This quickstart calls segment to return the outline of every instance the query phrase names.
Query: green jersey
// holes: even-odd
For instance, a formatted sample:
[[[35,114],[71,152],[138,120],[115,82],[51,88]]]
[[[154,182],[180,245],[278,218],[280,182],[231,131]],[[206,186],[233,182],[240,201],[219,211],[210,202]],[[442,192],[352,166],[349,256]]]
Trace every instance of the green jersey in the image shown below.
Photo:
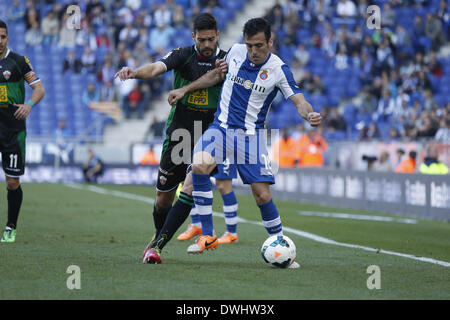
[[[14,116],[14,114],[17,109],[13,104],[23,104],[25,100],[25,81],[30,85],[40,81],[37,77],[28,58],[20,55],[7,49],[7,53],[3,59],[0,59],[0,130],[20,131],[25,129],[25,120],[17,120]]]
[[[186,47],[178,48],[173,50],[160,60],[166,65],[168,71],[174,70],[174,89],[180,88],[196,80],[211,70],[215,69],[215,61],[218,59],[224,59],[226,52],[218,48],[215,56],[209,58],[205,58],[197,52],[195,45]],[[177,106],[181,104],[188,107],[196,109],[217,109],[217,106],[223,82],[212,87],[195,91],[188,94],[179,101],[177,102]]]

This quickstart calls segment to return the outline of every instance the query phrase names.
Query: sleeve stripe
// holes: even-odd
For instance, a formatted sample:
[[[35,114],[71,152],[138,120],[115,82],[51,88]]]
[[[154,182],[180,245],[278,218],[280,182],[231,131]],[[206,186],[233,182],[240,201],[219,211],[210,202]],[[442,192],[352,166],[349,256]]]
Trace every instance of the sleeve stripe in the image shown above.
[[[33,81],[29,83],[30,86],[36,83],[42,81],[38,78]]]
[[[291,71],[287,65],[286,64],[282,66],[282,70],[291,89],[294,93],[301,93],[300,89],[296,83],[293,77],[293,75]]]

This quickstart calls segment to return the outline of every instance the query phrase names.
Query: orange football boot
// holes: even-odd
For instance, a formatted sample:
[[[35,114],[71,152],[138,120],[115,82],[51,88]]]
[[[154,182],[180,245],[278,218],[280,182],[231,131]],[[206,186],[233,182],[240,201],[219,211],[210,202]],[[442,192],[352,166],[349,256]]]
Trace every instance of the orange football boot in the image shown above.
[[[218,240],[216,235],[212,236],[206,235],[200,235],[202,236],[198,237],[195,243],[188,247],[187,252],[191,254],[195,254],[202,253],[205,249],[208,250],[212,250],[217,249],[218,245]]]
[[[236,236],[233,236],[230,232],[226,231],[223,235],[223,236],[218,239],[219,244],[226,244],[237,243],[238,241],[238,237],[237,233]]]
[[[202,230],[202,229],[194,225],[190,224],[189,223],[187,230],[181,234],[177,237],[177,240],[182,240],[180,241],[188,240],[196,236],[197,235],[201,234]]]

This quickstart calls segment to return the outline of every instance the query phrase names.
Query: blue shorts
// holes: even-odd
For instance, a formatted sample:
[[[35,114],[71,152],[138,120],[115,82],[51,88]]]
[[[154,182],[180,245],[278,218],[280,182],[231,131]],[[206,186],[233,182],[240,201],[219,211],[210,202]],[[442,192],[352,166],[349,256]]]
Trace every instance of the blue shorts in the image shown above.
[[[225,180],[230,179],[236,179],[237,177],[237,169],[235,164],[230,163],[230,161],[228,158],[221,164],[217,164],[217,171],[218,171],[213,177],[217,179],[221,179]]]
[[[210,153],[214,158],[217,164],[220,177],[215,176],[216,178],[223,179],[221,174],[224,169],[224,165],[229,161],[230,165],[235,165],[244,184],[248,184],[262,182],[266,182],[271,184],[275,183],[273,174],[271,168],[270,161],[267,149],[265,136],[258,132],[254,135],[246,135],[242,129],[225,129],[219,126],[215,123],[212,123],[199,140],[194,149],[194,154],[198,152],[203,151]]]

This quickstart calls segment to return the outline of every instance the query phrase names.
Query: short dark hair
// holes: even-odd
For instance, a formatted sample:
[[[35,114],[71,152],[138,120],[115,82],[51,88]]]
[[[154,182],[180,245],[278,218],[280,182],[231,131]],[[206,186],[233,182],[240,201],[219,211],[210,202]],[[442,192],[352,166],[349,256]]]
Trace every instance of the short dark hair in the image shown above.
[[[6,23],[2,20],[0,20],[0,28],[2,28],[6,29],[6,34],[8,34],[8,29]]]
[[[193,28],[194,32],[202,30],[216,30],[216,32],[218,28],[216,18],[211,14],[206,12],[198,15],[194,20],[193,24]]]
[[[271,37],[271,26],[269,22],[266,19],[262,18],[255,18],[248,20],[245,24],[243,30],[243,35],[248,37],[252,37],[258,33],[260,32],[264,32],[266,40],[268,41]]]

